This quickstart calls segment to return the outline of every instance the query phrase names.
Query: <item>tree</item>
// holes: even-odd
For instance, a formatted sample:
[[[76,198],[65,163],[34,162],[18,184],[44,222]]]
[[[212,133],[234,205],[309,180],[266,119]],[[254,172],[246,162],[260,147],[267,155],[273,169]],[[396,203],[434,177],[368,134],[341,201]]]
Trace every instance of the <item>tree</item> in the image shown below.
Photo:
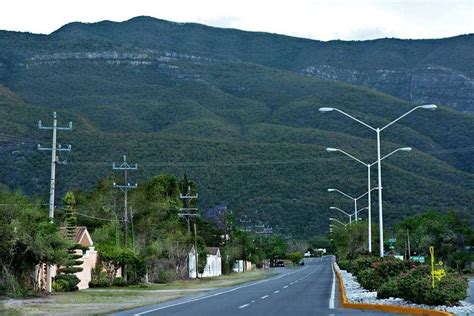
[[[417,254],[428,256],[430,245],[435,248],[437,258],[444,261],[452,267],[462,271],[465,265],[472,260],[472,256],[466,250],[466,246],[472,246],[470,238],[474,231],[471,226],[465,215],[459,212],[451,211],[447,213],[443,213],[436,211],[427,211],[419,214],[407,217],[402,221],[397,224],[394,228],[397,238],[396,247],[399,253],[404,253],[407,248],[407,231],[409,234],[411,255]]]
[[[24,295],[30,291],[41,289],[41,284],[36,283],[36,277],[30,278],[34,271],[36,276],[39,271],[35,268],[40,264],[62,264],[68,259],[66,250],[69,245],[67,241],[59,232],[57,226],[49,221],[46,210],[40,206],[42,202],[30,200],[18,192],[10,192],[4,187],[0,185],[0,287],[7,295],[12,296]]]
[[[74,291],[78,289],[77,285],[80,281],[75,274],[84,270],[80,265],[84,262],[80,260],[83,256],[82,247],[80,244],[75,243],[75,238],[77,231],[77,226],[76,203],[74,193],[68,191],[63,200],[66,218],[65,225],[65,233],[71,245],[67,250],[68,254],[68,258],[64,264],[57,270],[58,274],[55,278],[56,286],[56,290]],[[57,286],[59,280],[62,280],[61,286]]]
[[[287,259],[288,259],[292,262],[294,266],[298,265],[299,263],[303,258],[303,254],[301,252],[297,251],[295,252],[290,253],[287,255]]]

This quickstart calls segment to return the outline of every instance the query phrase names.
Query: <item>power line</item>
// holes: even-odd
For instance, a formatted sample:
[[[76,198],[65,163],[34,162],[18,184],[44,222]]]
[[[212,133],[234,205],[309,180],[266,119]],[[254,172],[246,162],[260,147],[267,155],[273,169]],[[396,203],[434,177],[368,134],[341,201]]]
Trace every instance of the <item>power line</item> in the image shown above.
[[[121,222],[121,220],[115,219],[111,219],[95,217],[95,216],[84,214],[85,213],[76,212],[76,214],[81,215],[81,216],[90,218],[104,221],[117,222]]]

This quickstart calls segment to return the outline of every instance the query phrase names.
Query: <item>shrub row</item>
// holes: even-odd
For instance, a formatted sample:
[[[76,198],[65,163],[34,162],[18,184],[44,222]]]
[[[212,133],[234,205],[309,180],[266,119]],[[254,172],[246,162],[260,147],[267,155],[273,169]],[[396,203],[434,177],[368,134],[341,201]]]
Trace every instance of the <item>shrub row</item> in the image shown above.
[[[430,267],[422,266],[409,261],[405,261],[390,257],[377,258],[375,257],[361,257],[353,261],[345,260],[340,260],[338,263],[341,269],[351,272],[357,279],[361,286],[368,290],[376,290],[378,298],[398,297],[410,302],[419,304],[436,305],[446,305],[451,306],[459,304],[459,301],[466,298],[468,284],[466,278],[453,271],[448,271],[446,276],[439,281],[435,281],[435,287],[432,288]]]

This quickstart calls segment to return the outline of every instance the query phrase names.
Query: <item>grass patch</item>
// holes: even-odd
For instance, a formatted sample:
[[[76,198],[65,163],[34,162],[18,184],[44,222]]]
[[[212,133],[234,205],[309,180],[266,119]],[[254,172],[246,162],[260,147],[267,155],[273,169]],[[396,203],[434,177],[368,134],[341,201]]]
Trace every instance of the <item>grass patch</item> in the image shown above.
[[[102,314],[144,306],[159,303],[192,294],[203,292],[213,288],[227,287],[266,278],[276,274],[276,272],[271,270],[257,270],[244,273],[235,273],[218,277],[193,280],[180,280],[165,284],[156,284],[138,285],[123,287],[84,290],[76,292],[56,293],[46,297],[30,299],[7,300],[3,301],[3,307],[0,307],[0,314],[5,315],[42,314],[59,315],[65,314],[72,315],[95,314]]]

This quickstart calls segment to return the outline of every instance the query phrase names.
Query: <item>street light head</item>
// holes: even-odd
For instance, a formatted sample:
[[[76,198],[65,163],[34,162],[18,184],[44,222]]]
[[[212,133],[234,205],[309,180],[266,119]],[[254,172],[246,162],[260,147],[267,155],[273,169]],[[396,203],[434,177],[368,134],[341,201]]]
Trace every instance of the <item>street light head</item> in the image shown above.
[[[335,152],[339,150],[335,148],[334,148],[326,148],[326,151],[331,152]]]
[[[334,189],[327,189],[328,192],[332,192],[336,190]]]
[[[334,110],[334,108],[326,107],[323,107],[319,108],[319,111],[322,112],[329,112]]]
[[[437,105],[433,104],[428,104],[427,105],[423,105],[420,107],[424,109],[428,109],[435,110],[437,107]]]
[[[413,149],[410,147],[404,147],[399,150],[403,151],[410,151]]]
[[[337,209],[337,207],[335,207],[331,206],[330,209]]]

